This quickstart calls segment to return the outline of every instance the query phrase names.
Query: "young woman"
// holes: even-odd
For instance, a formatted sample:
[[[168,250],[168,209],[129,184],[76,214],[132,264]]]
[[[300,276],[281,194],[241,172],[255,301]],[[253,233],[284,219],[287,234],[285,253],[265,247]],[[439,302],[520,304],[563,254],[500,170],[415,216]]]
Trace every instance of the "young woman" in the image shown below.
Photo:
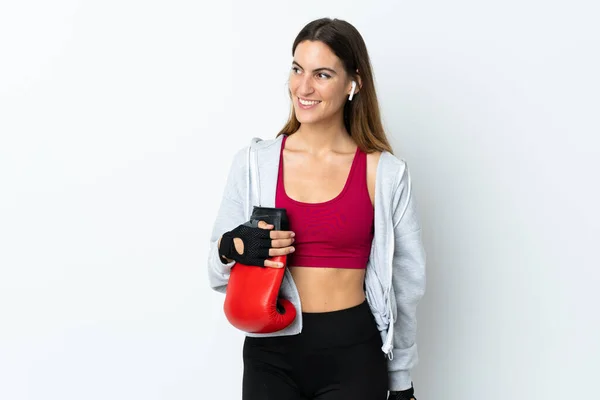
[[[292,46],[293,59],[289,79],[289,92],[292,105],[289,120],[274,139],[255,138],[235,155],[213,230],[209,258],[209,278],[212,289],[225,293],[232,267],[243,258],[245,244],[249,249],[261,233],[270,240],[270,247],[255,264],[263,267],[282,268],[272,257],[287,254],[287,265],[279,296],[290,301],[299,311],[290,326],[272,333],[247,333],[244,344],[243,400],[293,400],[308,399],[331,400],[357,400],[414,399],[410,370],[417,363],[416,328],[416,309],[425,289],[425,254],[407,163],[394,155],[382,126],[368,52],[360,33],[347,21],[325,18],[310,22],[299,33]],[[276,230],[264,221],[259,222],[258,227],[239,229],[248,219],[254,206],[286,208],[291,230]]]

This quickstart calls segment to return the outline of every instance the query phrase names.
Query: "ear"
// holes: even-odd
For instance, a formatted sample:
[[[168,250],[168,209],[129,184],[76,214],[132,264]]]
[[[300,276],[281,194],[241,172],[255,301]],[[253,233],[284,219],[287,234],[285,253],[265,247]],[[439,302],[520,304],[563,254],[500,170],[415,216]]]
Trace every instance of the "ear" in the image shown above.
[[[351,80],[353,80],[357,83],[356,88],[354,92],[355,94],[359,92],[362,87],[362,81],[358,68],[356,71],[356,76]]]

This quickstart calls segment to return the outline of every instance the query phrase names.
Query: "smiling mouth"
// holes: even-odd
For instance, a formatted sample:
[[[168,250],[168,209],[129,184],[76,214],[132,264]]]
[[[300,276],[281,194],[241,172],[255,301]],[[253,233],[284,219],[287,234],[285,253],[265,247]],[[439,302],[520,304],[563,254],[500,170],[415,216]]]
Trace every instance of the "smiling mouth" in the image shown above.
[[[322,101],[314,100],[308,100],[298,97],[298,100],[301,105],[306,107],[310,107],[318,104]]]

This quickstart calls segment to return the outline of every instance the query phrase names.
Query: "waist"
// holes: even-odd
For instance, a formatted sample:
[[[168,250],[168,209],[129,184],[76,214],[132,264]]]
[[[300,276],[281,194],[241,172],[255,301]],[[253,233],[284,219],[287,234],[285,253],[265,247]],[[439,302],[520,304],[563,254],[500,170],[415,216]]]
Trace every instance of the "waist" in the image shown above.
[[[376,338],[381,341],[381,335],[378,329],[368,303],[365,299],[360,303],[340,310],[321,312],[302,312],[303,327],[300,334],[269,337],[246,337],[245,344],[254,347],[272,347],[281,351],[291,351],[304,352],[308,349],[320,349],[344,347]]]
[[[289,268],[298,292],[302,306],[302,310],[308,312],[327,312],[339,310],[355,306],[365,300],[364,286],[365,270],[361,269],[319,268],[300,266],[289,267]]]

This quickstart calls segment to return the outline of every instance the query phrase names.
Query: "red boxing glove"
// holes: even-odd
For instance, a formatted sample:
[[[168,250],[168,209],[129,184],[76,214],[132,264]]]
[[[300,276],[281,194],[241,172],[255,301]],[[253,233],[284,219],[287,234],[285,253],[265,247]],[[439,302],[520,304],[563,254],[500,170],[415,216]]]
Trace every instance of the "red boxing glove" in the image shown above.
[[[290,301],[279,297],[280,288],[287,265],[287,255],[268,258],[270,260],[283,263],[283,268],[259,267],[252,265],[247,265],[237,262],[232,267],[225,297],[224,308],[225,315],[231,324],[242,331],[253,333],[270,333],[284,329],[292,323],[296,316],[296,309]],[[255,227],[262,220],[273,225],[275,230],[289,230],[289,224],[285,210],[281,208],[258,207],[254,206],[250,221],[246,225]]]

